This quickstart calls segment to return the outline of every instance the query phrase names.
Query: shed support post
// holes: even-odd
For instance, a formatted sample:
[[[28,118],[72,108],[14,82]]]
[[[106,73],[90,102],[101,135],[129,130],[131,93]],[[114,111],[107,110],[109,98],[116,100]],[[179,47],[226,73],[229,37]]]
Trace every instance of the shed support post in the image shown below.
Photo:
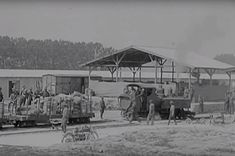
[[[117,62],[116,64],[116,82],[118,82],[118,73],[119,69],[118,71],[119,66]]]
[[[122,68],[120,67],[119,71],[120,70],[119,78],[122,79]]]
[[[174,69],[175,71],[174,66],[174,62],[172,60],[172,82],[174,82],[174,71],[175,73]]]
[[[215,72],[215,69],[205,69],[205,70],[210,77],[210,86],[212,86],[212,77]]]
[[[91,79],[91,74],[92,70],[90,66],[89,65],[89,70],[88,83],[88,97],[89,105],[91,105],[91,100],[92,102],[91,95],[92,97],[91,93],[91,89],[90,85]]]
[[[139,71],[139,82],[141,82],[141,75],[142,69],[141,71],[142,68],[140,66]]]
[[[188,87],[190,91],[191,88],[191,76],[192,76],[191,72],[191,68],[189,68],[189,86]]]
[[[113,80],[114,76],[113,78],[114,73],[116,70],[116,68],[114,67],[107,67],[111,74],[111,78],[113,82]]]
[[[92,71],[90,66],[89,65],[89,70],[88,83],[88,87],[90,90],[90,85],[91,77],[91,73]]]
[[[153,56],[149,54],[150,55],[148,55],[151,61],[151,62],[155,61],[155,68],[154,66],[155,72],[155,78],[154,83],[157,84],[157,69],[158,61],[156,55],[153,59]]]
[[[113,58],[114,64],[115,62],[116,72],[116,82],[118,82],[118,78],[119,66],[120,63],[126,54],[124,54],[126,53],[122,54],[120,58],[117,56],[116,56],[114,60]]]
[[[189,97],[191,100],[191,96],[192,90],[191,85],[192,81],[191,83],[192,70],[193,69],[189,68],[189,80],[188,87],[189,91],[190,95],[189,93]]]
[[[160,58],[159,61],[157,58],[157,60],[159,64],[161,69],[161,73],[160,82],[162,85],[163,72],[163,66],[167,60],[167,59]]]
[[[155,84],[157,84],[157,67],[158,63],[156,59],[155,60]]]
[[[135,76],[137,71],[140,70],[140,67],[134,68],[136,67],[129,67],[129,68],[132,72],[133,76],[133,80],[135,83]]]
[[[229,85],[228,89],[230,92],[232,88],[231,85],[231,72],[226,72],[229,77]]]

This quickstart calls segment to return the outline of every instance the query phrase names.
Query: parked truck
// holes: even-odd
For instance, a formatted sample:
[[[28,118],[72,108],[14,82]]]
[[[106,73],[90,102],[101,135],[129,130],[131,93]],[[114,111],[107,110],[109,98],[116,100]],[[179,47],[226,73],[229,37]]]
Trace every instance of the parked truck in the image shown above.
[[[169,115],[170,101],[173,101],[175,106],[176,112],[176,116],[180,119],[184,119],[187,117],[192,117],[196,114],[187,110],[191,107],[191,98],[186,98],[182,96],[170,96],[166,97],[166,96],[161,97],[154,93],[153,95],[153,90],[157,90],[156,87],[150,84],[128,84],[125,89],[128,90],[132,90],[139,91],[141,92],[137,93],[136,100],[136,109],[139,116],[146,117],[148,113],[148,103],[149,99],[153,100],[155,104],[155,111],[158,112],[161,118],[164,119],[168,118]],[[131,102],[131,97],[128,93],[124,93],[119,96],[119,103],[122,110],[122,115],[128,119],[128,107],[130,106]],[[142,95],[137,95],[140,94]]]

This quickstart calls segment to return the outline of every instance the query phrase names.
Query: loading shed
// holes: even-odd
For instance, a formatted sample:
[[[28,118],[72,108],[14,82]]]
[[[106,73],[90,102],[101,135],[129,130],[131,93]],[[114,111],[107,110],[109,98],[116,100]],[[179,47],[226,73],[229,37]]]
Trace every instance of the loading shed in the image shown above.
[[[88,88],[89,82],[89,76],[86,74],[78,74],[74,75],[68,74],[47,74],[42,76],[42,84],[43,88],[45,88],[50,92],[55,95],[60,93],[69,94],[74,93],[72,92],[77,91],[84,94],[85,93],[85,89]],[[92,75],[91,78],[93,80],[100,80],[103,78],[100,76]]]

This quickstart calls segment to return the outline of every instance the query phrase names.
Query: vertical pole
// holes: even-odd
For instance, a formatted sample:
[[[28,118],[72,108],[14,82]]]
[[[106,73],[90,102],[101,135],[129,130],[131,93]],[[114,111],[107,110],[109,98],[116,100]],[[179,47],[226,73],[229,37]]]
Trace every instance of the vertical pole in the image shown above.
[[[175,73],[174,68],[174,62],[172,60],[172,82],[174,82],[174,71]]]
[[[135,82],[135,79],[136,71],[133,71],[133,82]]]
[[[139,69],[139,82],[141,82],[141,66]]]
[[[118,63],[116,63],[116,82],[118,82],[118,71],[119,71],[118,67]]]
[[[191,68],[189,68],[189,85],[188,83],[189,86],[188,87],[190,92],[189,97],[191,100]]]
[[[162,79],[163,69],[161,64],[161,73],[160,82],[162,85]]]
[[[90,90],[90,86],[91,76],[91,67],[89,65],[89,70],[88,83],[88,87]]]
[[[158,63],[156,57],[155,58],[155,84],[157,84],[157,65]]]
[[[228,88],[230,92],[231,90],[231,72],[227,72],[227,73],[229,77],[229,87]]]
[[[210,76],[210,86],[212,86],[212,74],[208,75]]]
[[[120,70],[119,78],[122,79],[122,68],[120,67],[119,71]]]
[[[89,67],[89,71],[88,84],[88,103],[91,104],[91,89],[90,85],[91,79],[91,73],[92,71],[90,65]],[[87,106],[86,105],[86,107],[87,107]]]

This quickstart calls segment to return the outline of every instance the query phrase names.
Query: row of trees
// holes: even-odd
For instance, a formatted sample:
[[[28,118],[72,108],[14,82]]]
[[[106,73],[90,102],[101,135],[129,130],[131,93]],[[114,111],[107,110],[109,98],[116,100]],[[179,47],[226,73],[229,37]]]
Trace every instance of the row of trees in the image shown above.
[[[76,43],[68,41],[58,40],[52,40],[48,39],[44,40],[35,40],[33,39],[27,40],[24,38],[14,38],[6,36],[0,36],[0,68],[3,69],[80,69],[79,65],[95,58],[96,57],[100,57],[106,55],[115,51],[112,47],[106,48],[100,43],[96,43],[90,42],[91,43],[80,42],[76,42]]]

